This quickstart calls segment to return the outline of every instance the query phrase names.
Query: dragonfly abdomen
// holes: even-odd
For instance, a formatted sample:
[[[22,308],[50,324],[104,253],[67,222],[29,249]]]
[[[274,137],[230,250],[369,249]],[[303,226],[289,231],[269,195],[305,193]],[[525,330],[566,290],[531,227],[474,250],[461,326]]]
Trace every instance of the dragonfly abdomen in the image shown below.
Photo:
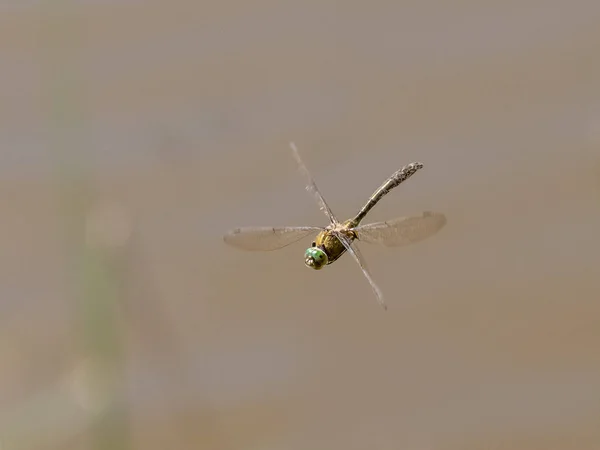
[[[403,167],[388,178],[372,195],[353,220],[357,223],[360,223],[372,208],[387,194],[392,190],[410,177],[420,169],[423,168],[423,164],[419,162],[414,162]]]

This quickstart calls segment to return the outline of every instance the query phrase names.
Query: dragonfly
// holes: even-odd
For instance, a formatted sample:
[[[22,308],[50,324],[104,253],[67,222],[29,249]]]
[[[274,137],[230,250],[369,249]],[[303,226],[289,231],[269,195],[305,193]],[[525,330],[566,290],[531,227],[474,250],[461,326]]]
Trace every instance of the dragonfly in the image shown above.
[[[419,162],[410,163],[393,173],[373,194],[353,218],[340,222],[334,214],[316,184],[311,174],[302,159],[294,142],[290,142],[290,146],[300,171],[306,179],[306,190],[313,194],[320,208],[330,221],[326,227],[318,226],[247,227],[233,229],[226,233],[223,238],[225,243],[236,248],[248,251],[270,251],[280,249],[292,244],[311,234],[317,233],[310,247],[304,253],[304,263],[308,268],[319,270],[337,260],[347,251],[358,264],[372,288],[378,302],[383,308],[387,309],[381,290],[374,280],[361,253],[356,245],[356,241],[392,247],[408,245],[425,239],[437,233],[447,222],[444,214],[427,211],[415,216],[399,217],[391,220],[360,225],[362,221],[380,200],[392,190],[423,168],[423,164]]]

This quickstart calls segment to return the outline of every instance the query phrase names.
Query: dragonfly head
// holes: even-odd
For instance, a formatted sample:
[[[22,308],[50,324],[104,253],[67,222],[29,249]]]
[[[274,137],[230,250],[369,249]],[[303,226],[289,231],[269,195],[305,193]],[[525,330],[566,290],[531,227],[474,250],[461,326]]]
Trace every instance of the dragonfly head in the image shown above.
[[[321,269],[325,265],[327,264],[328,260],[327,254],[321,249],[317,247],[311,247],[306,250],[305,255],[305,265],[310,268],[317,270]]]

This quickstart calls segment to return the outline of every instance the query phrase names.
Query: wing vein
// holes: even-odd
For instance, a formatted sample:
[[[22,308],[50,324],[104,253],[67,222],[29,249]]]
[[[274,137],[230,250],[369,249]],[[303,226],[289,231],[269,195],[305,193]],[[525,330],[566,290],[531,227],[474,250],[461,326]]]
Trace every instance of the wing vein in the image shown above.
[[[226,233],[223,237],[224,243],[243,250],[254,251],[269,251],[282,248],[296,242],[312,233],[323,231],[323,227],[307,226],[297,226],[295,227],[255,227],[237,228]]]
[[[333,224],[338,223],[338,221],[331,209],[325,200],[306,166],[300,157],[299,152],[294,142],[290,142],[290,146],[293,152],[294,158],[295,158],[300,170],[307,181],[307,190],[313,194],[320,208]]]
[[[446,218],[443,214],[430,212],[425,212],[420,215],[409,217],[402,217],[382,222],[367,224],[352,228],[357,233],[358,241],[388,246],[401,246],[408,245],[429,238],[438,232],[446,223]]]
[[[357,247],[345,236],[337,231],[334,231],[335,236],[339,239],[346,249],[352,256],[358,264],[362,271],[364,275],[370,284],[375,294],[376,298],[378,302],[384,310],[387,310],[387,306],[384,301],[382,292],[378,286],[373,279],[370,273],[365,260]]]

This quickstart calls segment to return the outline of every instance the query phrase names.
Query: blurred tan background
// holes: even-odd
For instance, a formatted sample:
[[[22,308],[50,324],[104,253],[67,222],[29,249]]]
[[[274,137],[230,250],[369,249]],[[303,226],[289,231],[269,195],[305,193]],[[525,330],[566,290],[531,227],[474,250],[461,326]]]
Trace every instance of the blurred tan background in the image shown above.
[[[6,0],[0,4],[0,309],[0,449],[16,449],[372,449],[443,450],[466,449],[600,449],[600,4],[596,1],[496,1],[255,2]],[[423,161],[426,168],[383,200],[368,217],[369,222],[431,210],[446,213],[448,225],[432,239],[401,250],[361,246],[389,304],[382,312],[355,263],[348,256],[319,273],[304,268],[302,255],[310,239],[273,253],[246,253],[224,246],[221,235],[231,227],[257,225],[322,225],[327,222],[305,190],[287,145],[294,140],[335,213],[344,218],[355,213],[376,187],[397,168],[411,161]]]

